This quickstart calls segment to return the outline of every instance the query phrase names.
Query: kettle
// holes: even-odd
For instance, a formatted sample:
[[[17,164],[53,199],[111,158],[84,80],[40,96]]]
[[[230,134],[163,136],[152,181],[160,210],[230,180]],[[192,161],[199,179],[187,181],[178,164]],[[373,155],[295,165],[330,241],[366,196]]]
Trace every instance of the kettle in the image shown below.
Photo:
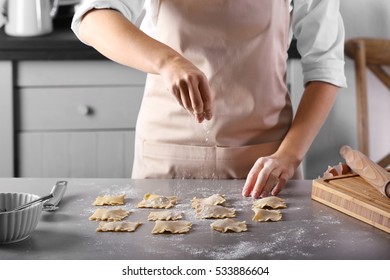
[[[7,35],[21,37],[37,36],[47,34],[53,32],[53,24],[52,22],[53,18],[56,14],[58,6],[58,0],[5,0],[3,7],[5,19],[4,21],[5,25],[5,32]]]

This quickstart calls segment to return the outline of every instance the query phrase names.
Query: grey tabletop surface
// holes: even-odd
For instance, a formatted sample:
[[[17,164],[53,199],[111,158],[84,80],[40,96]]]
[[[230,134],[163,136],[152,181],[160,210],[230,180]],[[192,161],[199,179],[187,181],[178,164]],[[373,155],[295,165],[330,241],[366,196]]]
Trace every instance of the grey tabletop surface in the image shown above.
[[[66,179],[68,183],[67,191],[57,212],[43,212],[36,230],[26,239],[17,243],[0,245],[0,259],[16,260],[65,259],[80,260],[163,259],[208,259],[212,260],[235,259],[294,259],[298,260],[317,259],[364,259],[390,259],[390,234],[369,225],[310,199],[311,187],[311,180],[290,181],[279,196],[285,199],[288,207],[281,210],[283,217],[279,222],[253,222],[252,199],[242,197],[241,192],[244,181],[240,180],[142,180],[120,179]],[[154,223],[146,220],[151,209],[138,209],[137,205],[145,193],[154,193],[169,196],[174,195],[178,196],[178,204],[172,209],[182,213],[184,219],[193,223],[191,231],[186,234],[163,234],[155,235],[151,233]],[[247,221],[249,231],[240,233],[221,233],[210,229],[211,220],[200,220],[196,218],[190,200],[194,197],[206,197],[215,193],[224,194],[227,200],[225,206],[236,208],[238,221]],[[87,220],[98,207],[91,205],[98,195],[113,195],[126,193],[125,204],[122,208],[133,212],[125,220],[143,222],[134,233],[95,232],[99,222]],[[48,194],[57,179],[0,178],[0,192],[28,192],[40,195]]]

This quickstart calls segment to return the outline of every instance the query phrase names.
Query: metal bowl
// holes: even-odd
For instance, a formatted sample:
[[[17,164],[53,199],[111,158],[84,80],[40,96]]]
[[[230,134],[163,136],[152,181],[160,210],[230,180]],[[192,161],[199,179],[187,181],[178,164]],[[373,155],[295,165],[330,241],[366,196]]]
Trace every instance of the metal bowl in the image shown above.
[[[42,213],[43,201],[26,208],[18,211],[0,212],[0,244],[12,243],[24,240],[33,232],[37,225]],[[12,209],[18,206],[29,202],[40,197],[36,195],[27,193],[0,193],[0,208],[5,209]]]

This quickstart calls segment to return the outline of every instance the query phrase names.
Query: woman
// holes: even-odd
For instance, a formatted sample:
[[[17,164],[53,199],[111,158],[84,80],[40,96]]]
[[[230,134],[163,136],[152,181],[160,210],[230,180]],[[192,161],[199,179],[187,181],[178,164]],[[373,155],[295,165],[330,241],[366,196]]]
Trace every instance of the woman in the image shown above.
[[[299,177],[298,168],[304,156],[325,120],[335,100],[338,88],[345,86],[343,53],[344,35],[343,25],[339,10],[339,0],[302,0],[293,2],[288,0],[210,0],[206,1],[194,0],[86,0],[77,11],[73,20],[72,27],[78,37],[112,60],[148,73],[144,97],[138,117],[133,178],[246,178],[242,195],[256,197],[278,194],[289,179]],[[287,50],[294,31],[303,65],[305,91],[293,121],[291,105],[285,81]]]

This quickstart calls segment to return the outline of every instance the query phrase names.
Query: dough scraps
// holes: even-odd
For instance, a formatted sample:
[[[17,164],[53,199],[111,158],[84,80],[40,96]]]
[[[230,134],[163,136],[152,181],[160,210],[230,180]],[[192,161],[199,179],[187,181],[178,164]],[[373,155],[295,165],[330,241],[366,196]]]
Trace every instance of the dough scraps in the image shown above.
[[[155,194],[151,194],[147,193],[148,194],[145,194],[143,199],[142,201],[138,203],[138,207],[141,208],[165,208],[165,209],[173,207],[177,202],[177,197],[175,196],[167,197]]]
[[[119,221],[128,216],[129,216],[130,212],[122,209],[108,209],[98,208],[100,209],[96,209],[92,216],[88,218],[90,219],[88,220],[105,221]]]
[[[210,225],[212,229],[225,233],[228,231],[238,232],[247,231],[247,226],[245,221],[239,222],[232,219],[226,218],[227,219],[217,220],[215,221]]]
[[[270,210],[258,208],[255,207],[251,209],[255,212],[255,214],[252,219],[254,221],[260,222],[265,221],[277,221],[281,220],[282,216],[281,212],[278,210]]]
[[[121,194],[123,195],[112,196],[108,195],[104,196],[98,196],[92,205],[97,206],[110,205],[108,206],[117,205],[124,205],[124,202],[125,194]]]
[[[235,217],[235,209],[233,208],[229,208],[218,205],[199,205],[195,210],[197,219],[218,218],[230,218]]]
[[[226,200],[223,195],[218,194],[214,194],[206,198],[199,198],[195,197],[191,200],[192,204],[192,208],[196,208],[201,204],[214,205],[218,205],[223,204]]]
[[[191,229],[192,225],[192,223],[187,221],[161,221],[157,220],[154,227],[152,231],[153,234],[158,234],[166,232],[175,233],[186,233]]]
[[[253,202],[253,207],[256,208],[264,208],[268,207],[274,209],[285,208],[287,207],[285,202],[284,199],[274,196],[271,196],[263,198],[257,200]]]
[[[136,222],[116,221],[114,222],[101,222],[100,221],[99,226],[96,230],[98,232],[133,232],[143,223],[137,222]]]
[[[174,211],[170,211],[168,210],[166,211],[150,212],[148,219],[149,221],[164,220],[178,220],[182,219],[182,217],[181,213],[175,213]]]

